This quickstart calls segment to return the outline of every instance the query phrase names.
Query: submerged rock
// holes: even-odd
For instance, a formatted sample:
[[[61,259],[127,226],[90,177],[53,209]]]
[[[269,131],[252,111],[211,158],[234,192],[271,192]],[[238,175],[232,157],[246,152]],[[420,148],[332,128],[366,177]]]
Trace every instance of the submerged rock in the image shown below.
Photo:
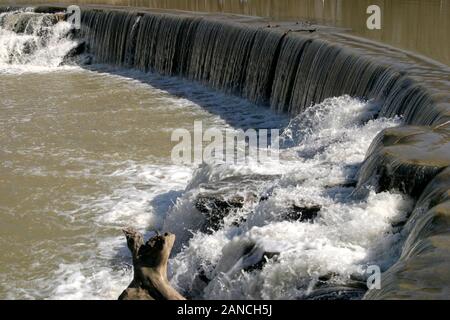
[[[221,260],[217,264],[215,270],[215,274],[226,274],[231,277],[232,275],[242,271],[251,272],[257,270],[261,270],[268,261],[272,259],[276,259],[280,254],[280,252],[276,252],[259,245],[252,240],[247,239],[245,240],[241,240],[233,241],[224,248],[222,253],[223,253]]]
[[[87,49],[86,43],[85,41],[81,41],[65,55],[61,64],[62,65],[68,64],[68,63],[73,62],[82,61],[81,60],[80,56],[88,51],[85,49]]]
[[[242,208],[246,205],[250,205],[258,201],[259,188],[263,182],[270,181],[278,176],[254,175],[245,176],[230,177],[221,180],[201,185],[200,188],[204,191],[196,197],[195,204],[196,209],[204,215],[206,221],[202,228],[202,232],[218,231],[223,225],[224,219],[234,212]],[[238,225],[244,221],[242,218],[237,217],[233,224]]]
[[[38,48],[38,47],[34,39],[30,39],[23,44],[22,53],[25,55],[30,55],[34,53]]]
[[[16,33],[21,34],[31,34],[36,33],[42,36],[46,34],[48,28],[56,24],[61,20],[59,16],[51,14],[33,14],[20,12],[7,16],[3,22],[3,27]]]
[[[268,261],[272,259],[276,259],[280,254],[279,252],[264,252],[261,257],[259,261],[254,263],[251,265],[244,268],[243,270],[247,272],[251,272],[257,270],[262,270],[264,266]]]
[[[294,221],[307,222],[313,222],[317,217],[321,209],[321,206],[317,205],[309,206],[298,206],[294,204],[291,210],[287,213],[286,218],[286,219]]]
[[[237,195],[231,196],[230,198],[226,198],[226,195],[219,195],[203,194],[198,196],[195,202],[195,207],[206,217],[206,222],[201,231],[207,232],[211,230],[216,231],[220,229],[223,223],[223,219],[229,215],[233,210],[237,210],[243,208],[245,200],[243,196]]]

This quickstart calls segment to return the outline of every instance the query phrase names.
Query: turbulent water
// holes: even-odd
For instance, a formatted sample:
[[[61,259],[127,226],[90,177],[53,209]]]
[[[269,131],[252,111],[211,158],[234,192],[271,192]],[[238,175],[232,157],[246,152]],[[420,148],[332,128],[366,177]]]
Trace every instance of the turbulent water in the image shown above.
[[[165,228],[181,236],[186,246],[172,259],[173,283],[186,292],[194,292],[199,297],[211,299],[285,299],[317,297],[328,294],[320,287],[332,285],[345,287],[350,278],[364,279],[364,269],[369,265],[379,265],[383,270],[393,262],[398,253],[401,236],[392,226],[405,220],[406,215],[412,204],[400,194],[385,193],[375,194],[372,190],[363,196],[353,195],[354,188],[347,185],[355,180],[359,166],[371,141],[380,130],[398,124],[397,120],[382,119],[372,120],[373,114],[369,104],[345,96],[331,99],[312,107],[292,121],[285,131],[284,143],[291,146],[281,151],[281,163],[249,166],[206,166],[197,170],[184,194],[168,214],[165,223]],[[222,178],[248,176],[275,175],[270,181],[253,186],[259,196],[268,194],[268,200],[250,202],[226,218],[222,229],[211,234],[195,230],[203,217],[192,207],[196,194],[202,191],[202,186],[205,182],[213,184]],[[321,209],[314,223],[287,221],[286,216],[293,204],[299,207],[310,207],[319,205]],[[265,252],[278,253],[277,257],[268,261],[261,271],[241,272],[246,268],[260,261]],[[210,282],[198,279],[199,269]],[[354,293],[358,288],[346,288],[341,294],[348,290]],[[335,112],[336,108],[341,110],[338,117]],[[234,222],[243,221],[239,226]],[[243,191],[244,198],[248,189]]]
[[[10,13],[0,14],[0,220],[0,243],[5,250],[0,251],[0,298],[99,299],[115,299],[128,284],[132,276],[130,258],[120,228],[130,224],[151,235],[154,230],[168,230],[177,234],[177,243],[169,267],[171,283],[187,296],[197,299],[361,298],[366,289],[367,267],[377,265],[384,271],[399,257],[403,237],[400,228],[412,206],[412,201],[402,194],[387,192],[377,194],[369,187],[363,192],[354,192],[358,171],[373,137],[383,129],[401,124],[401,118],[378,118],[379,104],[344,96],[331,98],[310,107],[291,120],[267,109],[182,79],[100,65],[88,66],[64,65],[64,56],[78,44],[70,36],[70,25],[64,22],[46,25],[45,16],[31,13],[24,29],[15,29],[17,17]],[[282,130],[279,162],[259,163],[254,159],[247,164],[174,165],[171,161],[171,132],[177,128],[192,129],[194,120],[202,120],[205,128],[278,128]],[[209,226],[205,213],[199,210],[198,199],[204,194],[227,198],[239,196],[245,200],[242,207],[232,209],[217,226]],[[308,208],[317,207],[314,221],[303,221],[292,213],[293,208]]]
[[[76,46],[76,42],[71,39],[70,35],[72,28],[70,24],[64,21],[55,24],[55,16],[51,14],[37,14],[25,10],[13,13],[4,13],[0,14],[0,66],[3,72],[7,71],[13,68],[26,69],[44,70],[52,67],[56,67],[61,65],[67,53]]]

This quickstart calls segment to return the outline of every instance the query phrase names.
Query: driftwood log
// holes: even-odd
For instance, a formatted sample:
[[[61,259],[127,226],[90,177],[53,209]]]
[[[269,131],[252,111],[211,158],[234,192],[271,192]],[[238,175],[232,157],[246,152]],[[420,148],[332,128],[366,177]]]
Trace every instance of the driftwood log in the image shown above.
[[[185,300],[185,298],[174,289],[170,284],[167,278],[167,268],[169,256],[175,241],[175,235],[171,234],[158,235],[145,242],[142,234],[132,228],[128,228],[123,230],[126,237],[128,247],[132,254],[134,274],[133,280],[125,291],[120,295],[119,300]]]

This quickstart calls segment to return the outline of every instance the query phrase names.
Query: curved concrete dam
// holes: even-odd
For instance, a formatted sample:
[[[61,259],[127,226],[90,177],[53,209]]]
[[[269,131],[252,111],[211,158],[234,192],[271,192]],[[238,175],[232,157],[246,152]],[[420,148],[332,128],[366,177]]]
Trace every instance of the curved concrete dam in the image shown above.
[[[450,0],[431,0],[409,1],[385,0],[282,0],[275,1],[271,0],[159,0],[146,1],[142,0],[81,0],[77,1],[63,0],[46,1],[32,0],[1,0],[0,5],[56,3],[70,5],[74,4],[89,5],[107,5],[139,8],[179,10],[209,13],[223,13],[262,17],[272,21],[309,21],[313,23],[341,27],[358,36],[384,43],[406,50],[424,55],[442,63],[450,65],[450,45],[447,40],[450,35],[450,24],[447,19],[450,14]],[[367,8],[372,5],[380,6],[382,23],[381,29],[368,29],[366,24],[368,16]]]
[[[449,234],[449,68],[431,60],[349,34],[343,30],[309,23],[270,22],[254,17],[179,12],[81,7],[81,30],[73,30],[59,13],[64,7],[39,7],[32,9],[4,8],[0,18],[3,46],[0,76],[7,98],[3,102],[4,146],[4,207],[10,226],[19,226],[9,234],[29,230],[32,240],[34,227],[23,226],[13,218],[30,210],[55,211],[51,221],[41,217],[47,235],[40,234],[39,251],[24,264],[14,262],[22,274],[31,273],[29,284],[19,283],[18,290],[7,289],[15,271],[6,269],[0,292],[4,297],[73,298],[114,298],[126,287],[133,274],[125,262],[130,260],[117,234],[120,226],[132,224],[151,235],[154,230],[174,232],[177,238],[169,264],[170,283],[186,297],[197,299],[377,299],[448,298],[450,257]],[[170,137],[163,136],[168,131],[187,126],[195,119],[219,129],[281,129],[277,162],[226,164],[219,162],[170,166]],[[35,92],[25,94],[13,84],[18,74],[21,82],[37,88]],[[380,287],[367,284],[373,270],[382,272]],[[56,265],[41,269],[48,253],[59,259]],[[17,106],[35,104],[39,117],[32,110]],[[30,186],[24,192],[13,186],[20,183]],[[30,125],[43,135],[29,132]],[[67,207],[58,207],[61,200],[67,201]],[[12,258],[7,256],[1,258],[7,265]],[[16,142],[26,146],[18,152]],[[49,202],[48,193],[59,203]],[[34,196],[22,200],[28,192]]]

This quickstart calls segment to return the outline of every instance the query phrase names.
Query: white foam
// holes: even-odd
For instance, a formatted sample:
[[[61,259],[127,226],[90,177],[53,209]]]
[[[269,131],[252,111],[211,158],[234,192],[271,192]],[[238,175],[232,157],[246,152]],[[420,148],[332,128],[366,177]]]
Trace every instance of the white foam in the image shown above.
[[[115,190],[113,194],[98,200],[97,205],[104,206],[110,206],[102,210],[106,213],[98,217],[98,221],[104,224],[116,225],[121,227],[127,225],[140,227],[145,229],[147,226],[151,226],[155,229],[161,230],[166,213],[175,202],[177,197],[184,191],[187,183],[192,175],[192,168],[188,167],[172,166],[131,164],[128,168],[113,173],[112,176],[125,178],[127,182],[123,184],[123,187]]]
[[[117,234],[121,235],[120,228],[127,226],[133,226],[145,233],[147,229],[161,229],[166,214],[183,190],[192,174],[192,169],[188,167],[138,164],[130,161],[119,170],[110,175],[122,180],[122,186],[116,189],[113,194],[96,199],[88,203],[89,210],[99,214],[93,220],[98,226],[99,232],[111,228],[117,228]],[[111,237],[106,237],[99,235],[92,235],[92,240],[98,245],[81,255],[88,258],[79,263],[71,264],[62,263],[52,276],[55,285],[40,289],[48,292],[49,299],[116,299],[132,280],[131,257],[125,245],[123,236]],[[49,281],[44,281],[36,285],[42,286]],[[38,295],[42,295],[41,291]]]
[[[170,272],[173,285],[194,298],[207,299],[261,299],[303,298],[312,292],[319,277],[332,274],[331,283],[343,284],[371,263],[386,268],[398,257],[401,235],[394,230],[392,225],[404,219],[411,206],[411,201],[402,195],[387,192],[376,195],[373,191],[363,198],[352,195],[354,188],[339,185],[354,180],[369,144],[377,133],[384,128],[398,125],[399,119],[384,119],[370,120],[374,114],[372,105],[346,96],[328,100],[294,119],[282,137],[281,162],[270,164],[253,161],[246,165],[203,165],[195,171],[193,167],[128,162],[109,175],[124,182],[113,193],[84,204],[99,214],[93,220],[100,228],[120,228],[126,225],[131,225],[143,231],[162,228],[175,232],[177,236],[175,255],[170,261]],[[97,247],[85,255],[91,256],[77,264],[62,264],[52,277],[57,285],[40,289],[53,299],[115,299],[131,280],[130,257],[122,237],[99,237]],[[199,232],[205,218],[195,209],[194,202],[204,183],[215,183],[225,178],[238,177],[252,174],[274,175],[274,178],[258,184],[259,193],[271,195],[266,201],[250,203],[226,219],[222,229],[211,234]],[[301,206],[318,205],[322,207],[315,224],[286,221],[283,215],[294,204]],[[241,272],[260,260],[264,252],[280,252],[277,259],[266,263],[261,271]],[[207,285],[199,279],[199,270],[212,281]],[[247,219],[238,228],[234,224],[236,216]],[[256,246],[244,259],[243,253],[251,244]],[[314,121],[303,118],[312,114]],[[341,116],[334,116],[337,109]]]
[[[237,217],[226,219],[223,229],[208,236],[198,231],[205,218],[191,205],[199,191],[197,187],[200,183],[191,183],[190,189],[171,211],[166,221],[165,229],[175,231],[185,243],[186,247],[171,261],[174,285],[197,298],[214,299],[289,299],[306,297],[314,288],[314,284],[320,276],[334,275],[329,283],[342,284],[352,276],[363,276],[359,272],[372,263],[386,269],[398,257],[401,235],[395,231],[391,225],[404,220],[412,205],[411,200],[400,194],[386,192],[377,195],[372,191],[364,198],[352,194],[354,188],[340,185],[356,180],[358,169],[372,140],[381,129],[398,125],[399,119],[381,119],[373,120],[375,107],[370,104],[345,96],[327,100],[323,103],[315,106],[293,120],[282,137],[282,144],[289,147],[281,151],[282,160],[278,167],[253,164],[244,169],[220,165],[207,166],[198,171],[192,181],[213,182],[229,175],[270,172],[283,173],[282,177],[266,183],[265,187],[271,195],[267,201],[253,203],[234,214],[247,220],[238,227],[234,226]],[[315,223],[302,223],[295,221],[286,221],[283,215],[294,205],[301,206],[321,205],[321,209]],[[269,261],[260,272],[242,273],[242,269],[259,261],[264,252],[280,252],[277,262]],[[242,253],[249,244],[256,244],[255,252],[243,260]],[[207,286],[197,279],[200,269],[211,281]]]
[[[73,48],[77,46],[77,41],[70,39],[68,35],[72,28],[70,23],[62,21],[50,26],[42,22],[47,15],[29,12],[17,13],[19,12],[8,12],[0,14],[0,29],[0,73],[13,73],[36,72],[40,73],[53,71],[57,69],[70,69],[75,67],[68,66],[60,67],[64,58]],[[29,20],[26,28],[26,32],[18,34],[8,28],[8,19],[15,20],[18,15],[30,15],[34,18]]]
[[[130,258],[122,236],[104,236],[103,231],[112,228],[118,230],[127,224],[143,230],[162,229],[174,232],[177,236],[177,244],[170,265],[172,283],[183,292],[199,299],[261,299],[304,298],[313,292],[319,277],[331,275],[330,283],[343,284],[370,264],[377,264],[384,270],[397,259],[402,236],[391,225],[403,221],[412,204],[411,200],[400,194],[388,192],[377,194],[370,190],[365,196],[353,194],[354,188],[343,184],[355,182],[360,165],[371,142],[380,130],[400,124],[400,119],[373,119],[378,106],[345,96],[330,99],[309,109],[291,121],[281,138],[280,162],[260,163],[251,160],[249,164],[232,165],[224,164],[203,165],[199,168],[164,164],[128,162],[109,176],[123,181],[111,194],[94,199],[85,199],[80,208],[88,208],[98,215],[85,221],[98,226],[94,247],[80,254],[80,262],[73,264],[62,263],[52,275],[53,282],[46,279],[36,280],[36,292],[21,292],[24,297],[48,297],[54,299],[115,299],[131,280]],[[156,85],[150,90],[167,90],[174,98],[162,97],[162,108],[192,108],[197,113],[200,106],[212,114],[210,123],[217,127],[267,128],[281,126],[285,118],[276,116],[241,99],[206,90],[199,85],[173,78],[162,78],[155,75],[142,75],[129,71],[121,71],[124,77],[143,78]],[[53,27],[43,46],[38,34],[17,34],[0,27],[0,72],[9,73],[55,71],[65,55],[76,43],[65,37],[70,27],[67,23],[61,22]],[[273,179],[255,182],[258,195],[268,195],[268,200],[250,202],[224,220],[224,228],[211,234],[204,234],[200,230],[206,218],[193,205],[197,195],[203,191],[202,184],[215,184],[226,178],[238,178],[247,175],[272,175]],[[304,223],[286,220],[285,214],[295,203],[298,207],[320,205],[321,209],[315,223]],[[245,268],[259,262],[264,252],[278,252],[278,258],[267,262],[260,271],[242,272]],[[24,46],[31,41],[39,47],[28,55]],[[199,279],[200,271],[211,280],[208,285]],[[242,223],[237,227],[234,222],[243,219]],[[130,87],[140,83],[138,78]]]

